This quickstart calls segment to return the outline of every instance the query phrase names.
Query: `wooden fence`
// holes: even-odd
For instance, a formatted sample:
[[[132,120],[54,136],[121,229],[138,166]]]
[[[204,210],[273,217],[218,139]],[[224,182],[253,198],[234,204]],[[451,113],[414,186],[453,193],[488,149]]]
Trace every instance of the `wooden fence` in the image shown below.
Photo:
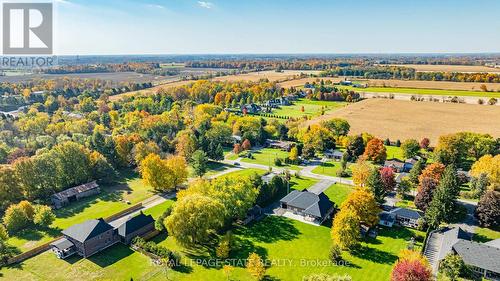
[[[50,249],[50,244],[62,238],[62,235],[56,238],[32,249],[12,257],[7,260],[7,266],[12,264],[21,262],[27,259],[37,255],[41,253]],[[104,219],[106,222],[110,222],[114,220],[118,219],[131,213],[141,209],[143,206],[141,202],[137,204],[132,206],[119,212],[108,217]],[[144,239],[149,239],[159,234],[151,232],[146,235],[151,235],[150,237]]]

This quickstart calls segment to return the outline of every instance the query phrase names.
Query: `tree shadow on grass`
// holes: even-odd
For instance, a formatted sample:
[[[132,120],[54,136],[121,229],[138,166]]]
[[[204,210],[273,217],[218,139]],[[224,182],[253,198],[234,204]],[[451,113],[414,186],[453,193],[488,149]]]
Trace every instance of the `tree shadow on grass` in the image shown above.
[[[283,217],[275,216],[268,216],[262,220],[248,227],[241,227],[235,230],[235,234],[250,238],[255,241],[267,243],[272,243],[281,240],[286,240],[288,241],[297,238],[300,232],[295,226],[292,220]]]
[[[88,258],[88,260],[103,268],[111,265],[125,258],[134,253],[134,251],[128,247],[119,243],[112,246]]]
[[[397,256],[394,255],[390,253],[373,248],[365,246],[360,246],[360,247],[356,249],[351,252],[351,255],[355,256],[361,259],[367,260],[375,263],[386,264],[392,264],[397,260]]]

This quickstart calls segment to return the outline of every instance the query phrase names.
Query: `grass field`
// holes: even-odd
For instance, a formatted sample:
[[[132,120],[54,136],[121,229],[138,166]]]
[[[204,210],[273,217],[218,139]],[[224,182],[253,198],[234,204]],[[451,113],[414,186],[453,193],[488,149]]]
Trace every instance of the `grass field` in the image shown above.
[[[349,134],[358,134],[364,132],[368,132],[381,139],[388,138],[392,140],[400,139],[401,141],[411,138],[419,140],[425,137],[429,137],[432,146],[436,145],[439,136],[462,131],[468,131],[491,134],[495,138],[500,136],[500,127],[497,120],[500,115],[500,106],[485,106],[466,104],[456,104],[425,102],[417,102],[383,99],[368,99],[363,101],[351,104],[343,108],[308,121],[308,125],[337,117],[346,119],[351,126]]]
[[[353,186],[348,185],[344,184],[336,183],[331,186],[325,191],[325,195],[327,195],[331,201],[335,203],[337,207],[340,207],[347,197],[352,191],[353,190]]]
[[[252,152],[254,159],[244,158],[243,157],[242,162],[251,163],[269,166],[274,167],[278,167],[274,163],[275,158],[280,158],[284,159],[284,158],[288,157],[288,152],[277,149],[268,148],[264,148],[264,149],[253,151]],[[290,165],[283,163],[284,164],[278,168],[284,168],[292,170],[300,170],[301,168],[296,165]]]
[[[362,243],[360,252],[344,253],[344,258],[347,262],[346,266],[328,264],[328,253],[331,243],[330,226],[313,226],[281,217],[271,216],[255,224],[234,230],[235,248],[230,257],[236,262],[245,260],[251,251],[259,254],[270,264],[266,271],[268,280],[301,280],[304,275],[315,273],[348,274],[355,280],[388,280],[390,272],[400,250],[404,249],[411,237],[423,234],[416,231],[402,228],[382,229],[376,239],[370,239]],[[214,261],[211,254],[211,248],[187,249],[180,247],[173,238],[161,235],[154,240],[171,249],[182,253],[182,265],[180,269],[165,271],[160,267],[152,265],[148,258],[120,244],[112,247],[87,259],[74,257],[67,260],[57,259],[53,253],[47,252],[26,261],[15,267],[2,269],[3,278],[7,280],[117,280],[186,280],[227,280],[221,268],[215,264],[208,264],[208,260]],[[245,268],[234,263],[235,267],[231,274],[231,280],[253,280]]]
[[[329,176],[338,177],[337,173],[341,168],[341,163],[336,161],[329,161],[324,163],[312,170],[312,173]],[[349,166],[348,164],[347,170],[350,171]],[[348,179],[353,178],[351,177],[347,177]]]
[[[281,108],[272,110],[272,113],[281,116],[286,116],[294,118],[305,116],[310,117],[314,117],[321,116],[322,108],[326,114],[344,106],[348,104],[344,102],[320,101],[315,101],[304,99],[300,99],[290,106],[282,106]],[[304,111],[302,113],[302,107],[304,107]]]
[[[55,211],[56,219],[52,224],[50,229],[32,229],[17,233],[16,235],[12,235],[8,242],[9,244],[18,248],[23,251],[31,249],[60,235],[60,231],[74,224],[80,223],[86,220],[109,216],[116,213],[144,200],[153,195],[149,186],[143,184],[137,173],[130,171],[122,171],[118,185],[110,186],[101,186],[101,194],[87,198]],[[131,204],[126,204],[127,200]]]
[[[396,158],[401,160],[405,160],[403,154],[403,152],[401,148],[396,146],[387,146],[386,144],[385,148],[386,146],[387,159],[394,158]],[[402,139],[401,141],[403,141]]]
[[[495,68],[477,65],[441,65],[419,64],[397,64],[396,66],[406,67],[415,69],[418,72],[462,72],[475,73],[479,72],[490,73],[500,73],[500,68]]]
[[[442,96],[452,96],[491,97],[500,98],[500,92],[486,92],[482,91],[454,90],[431,89],[394,87],[377,87],[357,88],[349,86],[336,86],[340,88],[352,90],[358,92],[388,93],[400,94],[417,95]]]
[[[494,229],[487,228],[481,227],[477,226],[479,227],[476,227],[475,233],[473,236],[473,240],[479,242],[486,242],[500,238],[500,228]]]

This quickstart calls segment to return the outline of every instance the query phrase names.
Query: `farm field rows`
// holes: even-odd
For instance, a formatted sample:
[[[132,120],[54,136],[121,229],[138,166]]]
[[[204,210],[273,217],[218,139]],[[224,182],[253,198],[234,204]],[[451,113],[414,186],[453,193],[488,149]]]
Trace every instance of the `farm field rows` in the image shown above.
[[[435,146],[439,136],[462,131],[471,131],[490,134],[494,137],[500,137],[500,127],[497,120],[500,115],[500,107],[479,105],[424,102],[419,102],[385,99],[368,99],[350,105],[333,112],[309,121],[309,125],[335,117],[344,118],[351,124],[350,134],[358,134],[364,132],[368,132],[382,139],[388,138],[392,140],[400,139],[401,141],[411,138],[419,140],[427,136]]]
[[[399,80],[377,79],[358,79],[362,83],[367,83],[371,87],[383,87],[406,88],[431,89],[450,90],[476,91],[480,91],[481,85],[485,85],[488,90],[499,91],[500,89],[500,83],[486,83],[464,82],[435,81],[428,81],[406,80]]]
[[[394,66],[406,67],[415,69],[418,72],[458,72],[475,73],[479,72],[490,73],[500,73],[500,69],[498,68],[489,67],[478,65],[442,65],[420,64],[395,64]]]
[[[337,87],[356,91],[362,93],[362,92],[385,93],[416,95],[442,96],[448,97],[449,96],[468,96],[487,97],[491,97],[500,98],[500,92],[469,91],[463,90],[452,90],[430,89],[408,88],[384,87],[376,87],[360,88],[356,88],[349,86],[339,86]]]
[[[264,79],[268,79],[271,81],[279,81],[291,79],[296,77],[300,75],[301,73],[306,74],[319,74],[321,71],[295,70],[285,70],[282,72],[277,72],[273,70],[268,71],[250,72],[250,73],[234,75],[230,75],[218,77],[211,79],[214,81],[240,81],[238,80],[251,81],[255,82]]]

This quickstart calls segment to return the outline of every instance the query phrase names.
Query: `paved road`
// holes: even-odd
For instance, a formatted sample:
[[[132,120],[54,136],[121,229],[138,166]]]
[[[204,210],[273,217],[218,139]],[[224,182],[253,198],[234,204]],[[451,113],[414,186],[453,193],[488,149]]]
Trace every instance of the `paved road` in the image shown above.
[[[477,202],[469,201],[461,199],[457,199],[458,203],[465,207],[467,209],[467,213],[466,217],[463,222],[456,224],[451,225],[454,226],[458,226],[472,235],[475,233],[475,229],[478,224],[477,220],[474,215],[475,210],[477,206]]]

